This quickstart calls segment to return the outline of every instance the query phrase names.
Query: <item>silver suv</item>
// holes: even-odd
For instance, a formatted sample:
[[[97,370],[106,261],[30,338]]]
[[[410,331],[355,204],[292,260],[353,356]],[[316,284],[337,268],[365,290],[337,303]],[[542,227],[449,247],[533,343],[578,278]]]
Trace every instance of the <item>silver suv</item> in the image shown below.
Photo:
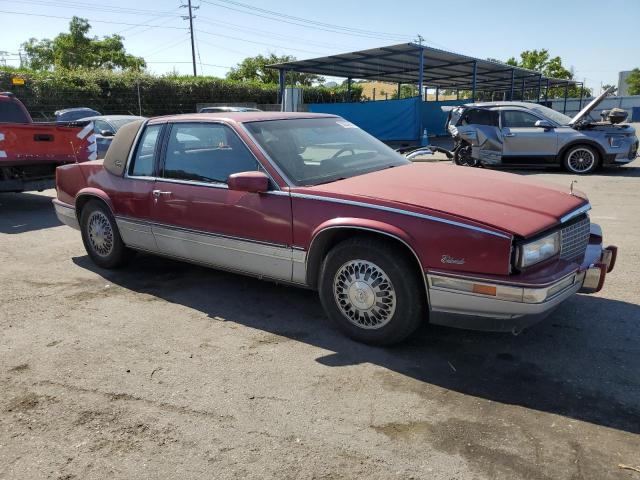
[[[452,109],[448,116],[447,127],[455,140],[454,155],[455,163],[468,165],[543,166],[561,165],[570,172],[578,174],[589,174],[601,165],[621,165],[633,161],[638,153],[638,139],[635,131],[629,124],[620,124],[627,118],[624,111],[608,111],[601,121],[595,121],[589,116],[593,109],[614,89],[609,89],[590,103],[572,118],[539,104],[522,102],[492,102],[468,104]]]

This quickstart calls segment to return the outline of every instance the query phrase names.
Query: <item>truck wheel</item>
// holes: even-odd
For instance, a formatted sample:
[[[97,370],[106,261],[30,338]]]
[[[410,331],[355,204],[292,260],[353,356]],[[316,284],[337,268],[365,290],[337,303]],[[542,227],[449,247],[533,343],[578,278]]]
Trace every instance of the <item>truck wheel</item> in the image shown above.
[[[389,345],[400,342],[409,336],[425,318],[426,306],[423,284],[415,265],[407,254],[391,242],[365,237],[358,237],[341,242],[328,253],[323,262],[320,274],[319,289],[320,300],[327,315],[345,334],[357,341],[372,345]]]
[[[121,238],[114,217],[106,206],[101,201],[91,200],[82,208],[80,223],[83,242],[86,250],[88,254],[96,265],[103,268],[110,269],[119,267],[123,265],[129,260],[132,255],[132,251],[126,247]]]
[[[590,174],[598,167],[600,154],[592,147],[587,145],[578,145],[570,147],[564,155],[563,162],[564,168],[568,171],[575,174]]]

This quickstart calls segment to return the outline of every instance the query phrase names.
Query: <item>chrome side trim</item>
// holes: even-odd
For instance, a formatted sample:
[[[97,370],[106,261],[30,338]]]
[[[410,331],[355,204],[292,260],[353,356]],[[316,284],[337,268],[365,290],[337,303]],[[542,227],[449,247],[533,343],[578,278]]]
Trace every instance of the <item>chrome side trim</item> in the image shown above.
[[[54,206],[55,212],[57,217],[60,222],[75,229],[80,230],[79,222],[76,213],[75,207],[67,204],[56,199],[53,199],[52,202]]]
[[[292,252],[292,281],[299,284],[307,284],[306,273],[307,272],[306,268],[307,252],[298,248],[293,247]]]
[[[333,203],[343,204],[378,210],[393,213],[410,216],[426,220],[438,222],[483,233],[510,240],[513,236],[504,234],[483,228],[470,225],[464,223],[410,211],[392,207],[388,207],[362,202],[315,195],[306,194],[291,192],[291,197],[298,198],[325,201]]]
[[[560,223],[564,223],[588,211],[592,208],[590,203],[588,203],[565,215],[560,219]]]
[[[278,243],[260,241],[251,239],[244,237],[239,237],[217,233],[215,233],[199,230],[191,229],[163,223],[144,220],[123,216],[115,216],[117,220],[121,220],[151,227],[162,227],[184,232],[215,237],[225,238],[229,239],[249,242],[264,245],[278,247],[287,247],[287,245]]]

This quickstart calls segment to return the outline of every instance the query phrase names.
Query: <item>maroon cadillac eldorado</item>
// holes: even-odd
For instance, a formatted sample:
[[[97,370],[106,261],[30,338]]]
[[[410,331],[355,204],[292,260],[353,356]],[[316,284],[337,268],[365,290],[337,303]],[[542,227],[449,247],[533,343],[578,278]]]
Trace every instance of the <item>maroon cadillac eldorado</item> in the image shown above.
[[[63,166],[57,169],[57,199],[53,200],[59,220],[80,230],[88,254],[100,268],[120,267],[138,250],[318,290],[326,314],[349,336],[363,342],[380,345],[398,342],[410,335],[423,320],[466,328],[517,331],[539,320],[576,292],[593,293],[602,289],[606,274],[614,268],[617,248],[602,248],[602,230],[588,219],[589,202],[582,193],[511,174],[439,164],[414,164],[341,117],[318,114],[268,113],[225,113],[168,116],[130,123],[119,130],[104,160]]]

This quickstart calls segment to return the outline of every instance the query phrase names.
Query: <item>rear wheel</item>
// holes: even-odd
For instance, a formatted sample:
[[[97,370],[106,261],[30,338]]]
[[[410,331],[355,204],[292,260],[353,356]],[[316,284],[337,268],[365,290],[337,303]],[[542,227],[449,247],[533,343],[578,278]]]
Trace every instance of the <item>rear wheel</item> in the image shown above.
[[[568,171],[575,174],[588,174],[593,172],[598,166],[600,158],[599,154],[593,147],[586,145],[577,145],[569,148],[565,154],[563,160],[564,168]]]
[[[391,242],[370,238],[353,238],[339,244],[331,250],[325,258],[320,274],[319,291],[321,302],[329,318],[346,334],[355,340],[372,345],[390,345],[402,341],[414,331],[425,317],[425,298],[419,273],[412,259],[401,249]]]
[[[110,211],[102,202],[95,200],[91,200],[82,209],[80,222],[83,242],[86,250],[94,263],[103,268],[116,268],[125,264],[132,255],[132,251],[126,247],[121,238],[114,218]]]

